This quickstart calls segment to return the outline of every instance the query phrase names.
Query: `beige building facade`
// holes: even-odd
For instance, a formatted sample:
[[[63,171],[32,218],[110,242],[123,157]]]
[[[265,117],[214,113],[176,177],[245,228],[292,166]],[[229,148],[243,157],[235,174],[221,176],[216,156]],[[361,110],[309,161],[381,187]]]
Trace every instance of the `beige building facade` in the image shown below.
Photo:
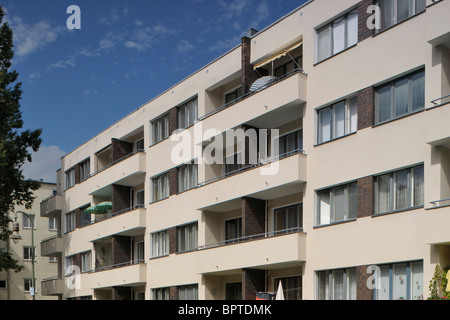
[[[56,220],[41,217],[40,212],[40,202],[53,195],[56,190],[56,183],[41,182],[39,190],[34,191],[35,200],[31,209],[26,209],[22,206],[17,207],[15,212],[10,213],[10,218],[19,224],[19,230],[20,240],[9,239],[8,241],[0,241],[0,250],[12,253],[12,257],[25,269],[17,273],[11,270],[0,272],[0,300],[31,300],[33,291],[33,278],[32,247],[33,242],[36,251],[34,265],[35,279],[36,287],[34,291],[36,300],[55,300],[56,297],[48,296],[42,291],[41,284],[42,281],[57,276],[58,262],[56,258],[50,258],[42,255],[40,244],[41,241],[54,237],[57,233]]]
[[[450,264],[450,165],[450,42],[449,1],[316,0],[308,2],[261,31],[250,30],[242,43],[136,110],[62,158],[58,178],[58,193],[41,203],[41,216],[56,218],[59,235],[41,243],[43,256],[59,258],[58,278],[42,282],[43,292],[63,299],[148,299],[253,300],[261,293],[274,293],[281,283],[288,299],[418,300],[429,297],[428,286],[437,263],[444,267]]]

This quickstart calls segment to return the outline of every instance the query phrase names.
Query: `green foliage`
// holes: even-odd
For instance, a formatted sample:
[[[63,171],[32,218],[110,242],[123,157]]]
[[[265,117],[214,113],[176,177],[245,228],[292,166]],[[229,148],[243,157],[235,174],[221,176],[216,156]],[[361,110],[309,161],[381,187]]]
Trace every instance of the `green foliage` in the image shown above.
[[[428,300],[450,300],[450,292],[446,291],[447,283],[448,283],[447,274],[448,270],[450,270],[450,266],[445,267],[443,271],[438,263],[438,265],[436,265],[434,274],[429,286],[430,292],[430,296]]]
[[[7,23],[3,21],[5,13],[2,7],[0,7],[0,240],[7,240],[10,235],[9,227],[10,219],[7,214],[14,211],[16,205],[24,205],[27,209],[31,208],[34,199],[33,191],[39,189],[39,182],[24,179],[21,167],[26,161],[32,162],[31,151],[37,151],[41,143],[41,130],[22,130],[23,125],[22,114],[20,110],[20,101],[22,93],[21,83],[17,82],[18,73],[10,69],[12,65],[11,61],[14,55],[13,33]],[[0,252],[0,271],[10,269],[20,270],[17,261],[13,260],[9,254]]]

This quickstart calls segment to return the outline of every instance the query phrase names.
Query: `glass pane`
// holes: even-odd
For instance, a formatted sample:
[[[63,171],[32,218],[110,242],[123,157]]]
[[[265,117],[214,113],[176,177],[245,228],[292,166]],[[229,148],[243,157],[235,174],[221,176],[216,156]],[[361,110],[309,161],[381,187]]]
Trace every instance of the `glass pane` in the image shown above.
[[[391,118],[391,85],[387,85],[378,89],[378,121],[381,122],[388,120]]]
[[[402,79],[404,80],[397,81],[395,84],[395,115],[398,116],[408,113],[409,99],[410,98],[409,93],[409,79]]]
[[[406,208],[410,206],[409,204],[408,197],[408,170],[402,170],[404,171],[397,172],[395,175],[395,209],[398,210]]]
[[[298,222],[298,206],[291,206],[286,209],[287,221],[287,229],[295,228],[299,227]]]
[[[329,279],[328,272],[324,271],[318,273],[319,283],[318,294],[319,300],[328,300],[329,298]]]
[[[351,300],[356,300],[357,298],[356,292],[357,290],[356,270],[357,269],[349,269],[348,271],[347,269],[348,285],[349,289],[348,290],[348,299]]]
[[[379,273],[377,274],[376,287],[377,300],[390,300],[390,271],[389,266],[380,266]]]
[[[295,133],[294,133],[287,136],[287,152],[289,152],[293,151],[297,149],[297,138]]]
[[[394,270],[393,289],[393,299],[396,300],[406,300],[407,298],[407,286],[406,267],[406,263],[402,263],[404,264],[398,264],[394,265]]]
[[[342,17],[332,23],[333,31],[333,54],[335,54],[344,50],[346,46],[345,47],[346,29],[346,21],[345,17]]]
[[[331,30],[329,24],[318,31],[318,50],[317,57],[318,61],[320,61],[330,56],[331,54],[331,40],[330,42],[331,36]]]
[[[334,138],[337,138],[345,135],[345,102],[341,102],[333,106],[334,112]]]
[[[411,1],[407,0],[397,0],[397,22],[401,22],[401,21],[406,19],[410,16],[409,3]]]
[[[424,11],[426,8],[426,0],[415,0],[416,6],[416,13],[418,13]]]
[[[345,187],[341,187],[333,189],[333,209],[334,217],[333,221],[341,221],[346,219],[346,208],[345,203],[346,205],[345,196]]]
[[[391,211],[390,202],[390,175],[385,175],[377,178],[377,186],[378,190],[377,199],[377,208],[378,208],[377,212],[380,213]]]
[[[412,285],[412,295],[411,299],[414,300],[422,300],[423,298],[423,262],[416,262],[411,264],[412,274],[412,282],[411,287]]]
[[[412,76],[412,111],[423,109],[425,104],[425,76],[424,72],[422,72]]]
[[[393,4],[394,0],[380,0],[379,2],[381,13],[381,29],[384,29],[389,27],[392,26],[393,22],[392,15],[393,17]]]
[[[319,134],[320,136],[320,142],[324,142],[330,140],[331,138],[331,108],[326,108],[321,110],[320,110],[319,114],[320,128]]]
[[[414,191],[413,189],[414,195],[414,206],[424,205],[424,167],[422,166],[423,167],[418,167],[414,169],[414,173],[413,177],[414,181]]]
[[[346,294],[344,292],[344,271],[342,270],[337,270],[333,271],[333,299],[336,300],[343,300],[346,298]]]
[[[352,11],[354,12],[349,13],[348,17],[347,28],[347,47],[354,45],[358,42],[358,12],[356,11]]]
[[[350,112],[349,121],[349,133],[352,133],[357,131],[358,117],[358,112],[357,97],[356,97],[349,99],[349,114]]]
[[[349,219],[356,218],[357,216],[357,207],[358,203],[357,198],[357,183],[354,183],[348,186],[348,217]]]
[[[331,222],[330,211],[330,195],[329,191],[323,191],[325,192],[320,192],[318,193],[319,199],[319,224],[328,224]]]

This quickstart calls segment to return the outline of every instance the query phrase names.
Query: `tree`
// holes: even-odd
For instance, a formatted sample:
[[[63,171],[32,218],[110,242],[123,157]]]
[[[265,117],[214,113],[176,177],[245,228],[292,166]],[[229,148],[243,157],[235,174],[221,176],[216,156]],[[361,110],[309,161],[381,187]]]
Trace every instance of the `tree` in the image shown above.
[[[23,163],[32,161],[31,150],[36,152],[39,148],[42,141],[40,137],[42,130],[22,130],[23,126],[22,114],[20,110],[20,101],[22,93],[21,83],[17,82],[18,74],[15,70],[11,70],[13,55],[14,57],[13,32],[7,23],[3,21],[5,14],[4,10],[0,6],[0,240],[7,240],[11,233],[9,229],[10,218],[9,213],[14,211],[16,206],[23,205],[26,209],[30,209],[34,199],[33,192],[40,187],[39,181],[25,180],[22,171]],[[0,271],[12,269],[18,272],[23,268],[12,258],[10,253],[0,253]]]

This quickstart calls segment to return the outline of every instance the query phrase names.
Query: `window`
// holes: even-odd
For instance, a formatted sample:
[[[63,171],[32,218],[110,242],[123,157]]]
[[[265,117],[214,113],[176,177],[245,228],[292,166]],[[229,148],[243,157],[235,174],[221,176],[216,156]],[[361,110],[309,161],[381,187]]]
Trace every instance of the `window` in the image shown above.
[[[66,185],[66,189],[72,188],[75,184],[75,169],[69,169],[65,174],[66,181],[65,179]]]
[[[243,158],[241,153],[237,153],[230,156],[225,157],[224,166],[225,174],[230,174],[242,168],[244,163]]]
[[[86,272],[91,271],[92,267],[91,266],[91,251],[86,252],[82,253],[81,254],[81,272]]]
[[[178,235],[178,252],[184,252],[194,250],[196,250],[198,246],[198,240],[197,223],[192,223],[194,224],[190,224],[178,227],[177,232],[178,232],[177,237]]]
[[[152,126],[153,144],[155,144],[169,137],[169,115],[165,115],[152,122]]]
[[[31,278],[24,278],[24,292],[28,293],[29,291],[30,293],[32,286],[33,288],[32,280]]]
[[[241,282],[238,282],[234,283],[226,283],[226,300],[242,300],[242,284]]]
[[[22,217],[23,228],[26,229],[31,229],[33,226],[33,229],[36,229],[35,219],[35,215],[30,214],[28,215],[23,214]]]
[[[136,261],[140,263],[145,261],[145,245],[143,241],[136,243]]]
[[[302,277],[300,276],[293,276],[295,277],[291,277],[279,278],[275,279],[275,286],[277,292],[281,281],[281,284],[283,289],[283,293],[285,300],[301,300],[302,298]]]
[[[376,89],[375,102],[376,106],[375,115],[375,123],[377,124],[404,116],[412,113],[416,111],[424,109],[425,103],[425,73],[423,70],[390,82],[381,86]]]
[[[240,87],[226,94],[225,95],[225,104],[227,104],[233,101],[242,96],[242,88]]]
[[[75,230],[76,226],[76,216],[75,212],[70,212],[65,215],[65,231],[66,233]]]
[[[424,203],[424,167],[422,166],[407,169],[391,173],[376,177],[375,192],[376,196],[375,207],[375,213],[383,213],[396,211],[418,206],[422,206]]]
[[[236,218],[225,221],[225,241],[229,241],[237,239],[242,237],[242,218],[240,217]]]
[[[317,273],[318,279],[318,300],[356,300],[356,288],[357,284],[356,277],[356,268],[350,268],[352,269],[329,270],[325,271],[321,271]]]
[[[170,174],[166,173],[152,179],[153,191],[153,202],[158,201],[169,197],[169,175]]]
[[[412,16],[425,10],[426,8],[426,0],[379,0],[378,5],[381,10],[381,28],[379,31],[390,27]]]
[[[57,231],[57,221],[55,217],[51,217],[49,219],[48,217],[48,222],[49,228],[48,226],[49,231]]]
[[[323,225],[357,218],[357,183],[352,183],[350,184],[341,186],[317,192],[318,198],[318,224]]]
[[[378,266],[377,270],[375,273],[375,294],[374,296],[375,300],[423,300],[423,261],[418,261],[416,262],[411,262],[383,265]]]
[[[144,206],[145,204],[145,190],[141,190],[136,192],[136,206]]]
[[[76,257],[77,256],[74,255],[66,257],[65,262],[65,268],[66,276],[70,276],[75,273],[75,269],[76,271],[78,266],[77,264]]]
[[[183,192],[185,191],[196,187],[198,183],[197,172],[198,169],[196,164],[188,164],[178,168],[178,192]]]
[[[295,132],[284,135],[279,138],[279,152],[280,156],[284,155],[297,150],[302,150],[303,148],[303,130],[300,130]]]
[[[7,289],[7,281],[5,280],[0,280],[0,289]]]
[[[136,151],[144,151],[145,149],[144,143],[144,139],[139,139],[141,140],[136,141]]]
[[[152,234],[152,249],[151,256],[153,257],[157,257],[169,255],[169,230],[164,230],[166,231],[162,231],[155,233]]]
[[[274,212],[275,223],[274,225],[275,231],[288,230],[286,229],[301,228],[302,226],[302,204],[297,204],[279,208],[275,209]]]
[[[317,63],[348,48],[354,45],[358,42],[358,14],[356,9],[347,14],[322,27],[317,30]]]
[[[164,288],[152,289],[153,296],[153,300],[170,300],[170,288],[166,288],[168,287]]]
[[[178,110],[178,128],[183,129],[187,128],[193,125],[197,119],[197,107],[198,101],[196,97],[185,104],[179,107]]]
[[[90,176],[90,161],[89,159],[85,161],[81,163],[80,164],[80,182],[87,180]]]
[[[37,247],[25,246],[23,248],[23,257],[24,261],[31,261],[33,256],[33,251],[35,251],[35,248]],[[36,261],[36,252],[34,252],[34,257],[34,261]]]
[[[198,286],[196,283],[195,285],[191,285],[181,286],[178,287],[178,300],[198,300]]]
[[[357,128],[358,114],[357,97],[350,98],[330,106],[318,110],[318,143],[322,143],[356,132]]]
[[[278,67],[274,70],[274,76],[277,77],[281,77],[288,74],[293,71],[297,69],[301,69],[302,63],[302,57],[300,56]]]
[[[57,263],[58,262],[58,258],[56,257],[49,257],[49,263]]]

